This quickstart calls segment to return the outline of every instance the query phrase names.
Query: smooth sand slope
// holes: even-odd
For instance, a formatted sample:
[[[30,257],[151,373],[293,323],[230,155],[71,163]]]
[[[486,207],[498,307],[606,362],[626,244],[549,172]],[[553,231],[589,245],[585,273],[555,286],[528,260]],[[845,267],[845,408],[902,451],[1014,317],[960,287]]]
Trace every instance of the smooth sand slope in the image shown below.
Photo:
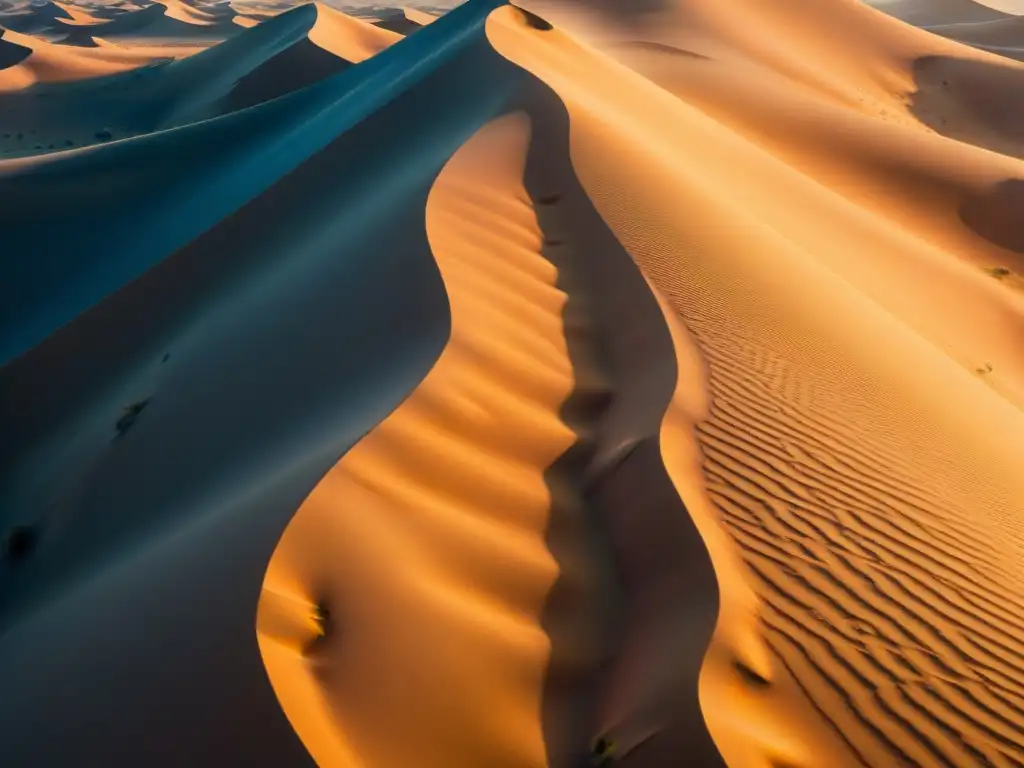
[[[274,698],[260,659],[254,627],[256,604],[268,559],[300,501],[346,449],[399,402],[437,357],[449,329],[444,291],[428,246],[423,218],[431,181],[448,157],[504,103],[499,57],[464,35],[464,25],[483,21],[469,13],[377,57],[359,73],[343,73],[283,105],[281,121],[212,180],[150,205],[175,210],[175,199],[192,196],[208,209],[226,192],[219,179],[244,188],[257,168],[273,175],[275,185],[212,229],[2,371],[0,390],[4,404],[32,395],[39,407],[3,412],[4,529],[18,523],[37,526],[40,538],[30,558],[3,565],[1,662],[6,691],[0,714],[8,765],[60,766],[76,760],[93,764],[200,765],[312,765]],[[147,404],[123,436],[115,428],[125,406],[145,400]],[[400,142],[413,115],[418,115],[420,143]],[[202,143],[212,164],[221,145]],[[108,244],[119,242],[122,230],[107,227]],[[107,695],[82,710],[101,688]]]
[[[312,5],[271,17],[194,57],[138,71],[45,86],[55,106],[42,107],[37,86],[0,97],[0,108],[53,132],[90,113],[119,129],[97,146],[0,162],[0,224],[11,252],[0,286],[0,448],[0,522],[7,533],[0,588],[0,724],[7,760],[17,767],[67,764],[413,766],[789,768],[1024,765],[1024,298],[1022,64],[919,29],[853,1],[521,0],[526,11],[491,0],[472,0],[406,38]],[[341,63],[331,73],[304,66],[310,45]],[[192,4],[175,13],[218,15]]]

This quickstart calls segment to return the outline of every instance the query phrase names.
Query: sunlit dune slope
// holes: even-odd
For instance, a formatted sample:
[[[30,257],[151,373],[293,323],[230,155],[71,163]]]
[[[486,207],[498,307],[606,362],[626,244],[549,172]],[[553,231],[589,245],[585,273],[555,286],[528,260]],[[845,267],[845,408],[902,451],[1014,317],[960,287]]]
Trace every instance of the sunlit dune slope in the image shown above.
[[[537,712],[550,644],[537,619],[558,570],[544,544],[552,493],[544,473],[576,438],[558,414],[574,383],[561,321],[566,295],[555,285],[559,272],[539,253],[542,237],[521,182],[531,126],[521,112],[494,121],[465,144],[435,183],[427,204],[427,233],[449,297],[453,332],[443,355],[413,396],[333,469],[301,507],[278,548],[267,575],[258,620],[261,650],[280,702],[319,765],[543,766],[546,758]],[[316,603],[329,614],[321,628],[309,619]],[[566,486],[564,503],[579,505],[576,489]]]
[[[857,248],[857,223],[866,211],[851,204],[828,238],[813,239],[828,192],[815,184],[805,197],[780,191],[792,170],[698,110],[586,48],[570,47],[553,31],[547,44],[497,40],[498,49],[556,88],[573,118],[573,162],[603,216],[681,315],[708,367],[710,415],[698,424],[707,492],[755,575],[769,641],[778,658],[824,714],[820,728],[842,733],[852,757],[870,764],[959,765],[1020,759],[1022,746],[1016,673],[1024,655],[1016,613],[999,607],[1020,604],[1024,486],[1012,467],[1022,452],[1019,401],[986,380],[996,368],[978,373],[961,362],[939,316],[957,316],[967,343],[986,344],[1019,312],[1017,298],[997,284],[984,302],[933,307],[909,293],[921,275],[887,278],[900,291],[885,295],[837,261],[845,247]],[[1005,363],[1019,393],[1019,331],[1006,330]],[[963,288],[986,279],[957,265],[955,257],[936,250],[931,259],[947,264]],[[888,269],[911,248],[893,243],[885,251]],[[778,198],[801,219],[773,215]],[[983,312],[1001,304],[1005,308],[986,329]],[[773,181],[759,194],[752,189],[760,172]],[[860,269],[871,247],[860,245]]]
[[[130,50],[114,47],[98,49],[62,46],[9,30],[0,29],[0,114],[4,115],[3,134],[23,132],[32,116],[9,101],[8,92],[22,90],[39,83],[61,82],[100,77],[140,67],[167,58],[167,51]],[[0,139],[0,148],[9,149],[10,134]]]
[[[912,82],[911,68],[925,43],[966,57],[986,55],[904,26],[877,13],[841,0],[830,5],[836,24],[823,15],[812,28],[814,41],[838,36],[839,27],[862,29],[831,58],[813,55],[819,71],[837,71],[859,61],[877,95],[875,105],[835,102],[831,93],[808,91],[806,81],[794,80],[780,63],[769,67],[737,41],[710,58],[678,55],[672,51],[686,48],[692,26],[667,10],[656,25],[620,28],[618,38],[596,44],[673,95],[665,104],[687,103],[727,130],[734,164],[741,158],[742,175],[709,176],[717,185],[726,183],[733,198],[873,297],[972,373],[988,362],[1001,373],[987,381],[1012,402],[1024,405],[1024,361],[1018,341],[1024,321],[1024,296],[986,272],[997,268],[1023,274],[1022,248],[1013,221],[1015,179],[1024,178],[1024,163],[939,136],[924,127],[905,105],[898,110],[891,105]],[[965,323],[947,311],[951,301],[972,306],[972,323]],[[768,12],[771,3],[749,0],[749,12]],[[879,30],[908,50],[877,48],[886,39]],[[1024,86],[1024,69],[1002,69]],[[807,44],[800,32],[789,32],[796,39],[787,51]],[[580,23],[569,6],[562,11],[568,23]],[[775,18],[779,36],[785,34],[784,18]],[[978,124],[960,115],[965,131]],[[833,235],[840,226],[845,235],[840,243]],[[860,45],[856,58],[849,46]],[[695,10],[687,3],[679,12]]]

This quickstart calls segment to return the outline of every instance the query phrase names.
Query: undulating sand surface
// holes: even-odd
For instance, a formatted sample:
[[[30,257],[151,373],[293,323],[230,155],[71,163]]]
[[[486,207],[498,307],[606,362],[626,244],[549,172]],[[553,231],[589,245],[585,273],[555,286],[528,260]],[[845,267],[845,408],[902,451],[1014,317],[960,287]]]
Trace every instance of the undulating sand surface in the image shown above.
[[[967,0],[733,0],[470,0],[451,11],[184,0],[143,4],[0,3],[0,662],[2,765],[258,765],[354,768],[675,768],[911,768],[1024,765],[1024,100],[1024,15]]]

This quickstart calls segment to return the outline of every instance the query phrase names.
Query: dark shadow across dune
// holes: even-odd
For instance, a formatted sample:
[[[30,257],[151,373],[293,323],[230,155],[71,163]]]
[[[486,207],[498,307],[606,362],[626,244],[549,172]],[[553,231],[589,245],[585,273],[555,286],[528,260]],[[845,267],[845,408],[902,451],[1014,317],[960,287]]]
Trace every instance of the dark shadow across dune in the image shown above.
[[[373,22],[374,26],[406,36],[414,33],[423,27],[409,18],[402,10],[391,10],[382,15],[384,16]]]
[[[941,135],[1024,160],[1024,73],[1008,66],[979,61],[939,56],[929,56],[916,60],[912,68],[917,91],[911,97],[911,111],[918,119]]]
[[[975,233],[998,246],[1018,254],[1024,254],[1024,179],[1008,179],[1000,184],[987,195],[969,200],[962,205],[959,212],[961,220]]]
[[[552,655],[544,692],[543,725],[552,768],[592,766],[592,747],[602,738],[614,745],[616,765],[654,767],[684,764],[698,768],[722,768],[723,762],[707,730],[698,697],[699,671],[718,616],[718,589],[710,555],[665,470],[659,447],[660,426],[676,385],[675,351],[662,312],[638,268],[596,211],[575,175],[569,155],[569,118],[560,100],[547,88],[534,81],[528,103],[534,130],[525,180],[547,242],[543,252],[559,271],[559,283],[566,292],[565,324],[577,385],[561,411],[563,420],[585,436],[550,468],[547,477],[554,504],[547,545],[563,568],[545,606],[542,623],[552,642]],[[560,504],[566,482],[586,489],[583,510]]]
[[[222,112],[231,112],[247,108],[293,92],[345,70],[353,64],[321,48],[306,37],[288,46],[251,72],[238,80],[220,107]]]

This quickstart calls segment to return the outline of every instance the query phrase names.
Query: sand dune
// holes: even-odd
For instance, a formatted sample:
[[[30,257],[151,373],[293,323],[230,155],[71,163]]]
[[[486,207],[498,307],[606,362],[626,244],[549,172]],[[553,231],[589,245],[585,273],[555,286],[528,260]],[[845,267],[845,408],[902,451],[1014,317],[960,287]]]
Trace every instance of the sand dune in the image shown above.
[[[158,0],[138,10],[126,11],[105,22],[91,26],[92,35],[106,39],[128,41],[135,43],[172,42],[221,41],[241,31],[230,16],[215,16],[186,5],[178,0]]]
[[[114,247],[107,232],[90,226],[93,210],[137,195],[137,185],[150,186],[146,172],[130,170],[137,156],[146,157],[166,169],[168,159],[160,159],[165,148],[191,145],[192,137],[171,131],[142,137],[132,145],[111,144],[92,153],[69,152],[38,163],[23,161],[0,167],[0,189],[28,191],[14,196],[4,212],[20,225],[11,235],[12,242],[41,254],[29,271],[12,262],[4,263],[4,299],[0,319],[5,359],[19,355],[32,336],[39,340],[139,272],[215,222],[220,205],[208,207],[199,229],[191,229],[187,219],[123,234]],[[214,49],[172,64],[127,73],[107,82],[95,81],[98,89],[70,89],[51,101],[34,91],[5,96],[8,108],[15,114],[19,101],[37,105],[33,111],[24,110],[36,121],[8,138],[13,142],[29,141],[78,145],[110,142],[128,136],[224,113],[256,101],[265,102],[278,95],[282,78],[291,83],[325,73],[308,69],[295,73],[274,68],[280,58],[295,64],[288,47],[306,43],[321,18],[322,9],[309,4],[275,18]],[[74,242],[43,223],[49,215],[43,200],[76,193],[85,178],[117,180],[93,193],[94,204],[78,206],[74,218],[85,231]],[[197,126],[196,141],[207,135],[220,146],[224,132],[239,124],[247,125],[245,145],[261,139],[289,105],[277,104],[273,109],[222,123]],[[358,57],[372,40],[388,40],[388,32],[354,21],[351,27],[361,34],[346,39],[335,34],[349,27],[346,21],[333,18],[319,39]],[[221,200],[245,200],[257,193],[256,180],[265,176],[261,170]],[[141,264],[132,256],[135,236],[149,242]],[[80,264],[83,253],[96,254],[85,262],[89,277],[80,272],[65,273],[69,265]],[[319,97],[301,90],[295,94],[300,104]],[[155,189],[145,194],[145,199],[163,198],[167,190]],[[331,55],[337,71],[344,70],[348,63]],[[265,119],[268,127],[254,130]]]
[[[39,83],[54,83],[95,78],[122,72],[167,59],[167,53],[143,49],[128,50],[118,47],[106,47],[101,50],[84,50],[78,47],[66,47],[8,30],[1,30],[0,35],[0,109],[5,115],[3,129],[5,134],[25,133],[26,127],[36,119],[13,106],[9,100],[15,97],[4,94],[14,91],[21,91]],[[11,135],[5,135],[0,145],[4,149],[10,148]],[[91,35],[92,48],[98,48]]]
[[[393,9],[376,15],[371,19],[376,26],[404,35],[409,34],[434,21],[436,17],[429,13],[412,8],[407,7],[399,9]]]
[[[27,34],[36,34],[51,30],[58,20],[72,21],[73,17],[69,9],[58,3],[49,1],[39,4],[28,4],[17,6],[10,10],[0,10],[0,25],[10,30]]]
[[[85,29],[96,48],[56,44],[14,29],[0,36],[0,167],[0,226],[9,258],[0,260],[0,403],[0,527],[0,672],[5,765],[314,765],[350,768],[595,765],[783,768],[1024,766],[1024,250],[1020,224],[1024,193],[1024,65],[1007,57],[1018,18],[963,0],[901,0],[877,10],[850,0],[635,0],[473,0],[436,19],[385,13],[359,20],[316,3],[288,10],[175,1],[100,17],[53,3],[17,13],[25,29]],[[208,49],[130,70],[171,37]]]
[[[594,73],[597,61],[552,44],[544,54],[520,61],[548,82],[560,77],[562,97],[580,100],[574,156],[583,181],[605,217],[643,268],[673,299],[710,369],[711,417],[698,425],[708,492],[755,572],[773,649],[821,711],[851,719],[832,723],[854,748],[848,759],[869,764],[973,764],[979,754],[995,762],[1018,759],[1020,727],[999,728],[991,717],[1011,722],[1020,703],[1010,693],[982,700],[973,680],[989,680],[994,657],[982,658],[980,646],[1021,654],[991,619],[992,604],[937,593],[918,603],[920,586],[942,567],[942,582],[966,586],[961,567],[1011,601],[1019,579],[1020,523],[1014,512],[1024,494],[1010,468],[1020,432],[993,428],[1005,419],[1019,421],[1021,412],[948,356],[948,342],[910,330],[893,314],[907,309],[853,287],[852,275],[818,262],[838,244],[811,246],[769,213],[770,194],[757,196],[756,216],[737,228],[740,177],[727,174],[738,165],[749,180],[753,161],[719,125],[614,67],[594,78],[601,88],[586,91],[569,72],[569,63]],[[839,299],[863,303],[857,317],[876,316],[878,335],[871,342],[840,319]],[[884,603],[865,601],[851,579],[874,585]],[[951,412],[946,403],[971,397],[970,417]],[[687,244],[686,278],[682,271],[669,243]],[[906,606],[911,627],[887,614],[897,603]],[[710,171],[712,145],[723,141],[719,170]],[[728,195],[715,192],[708,179],[729,179]],[[818,215],[799,202],[804,229]],[[857,476],[861,493],[838,490]],[[695,212],[691,219],[669,213],[681,205]],[[509,44],[501,49],[520,57],[526,47]],[[801,269],[821,287],[799,284]],[[928,510],[929,532],[919,528],[922,510]],[[757,230],[757,249],[740,245]],[[941,729],[956,728],[961,735],[951,741]],[[671,156],[685,158],[685,166],[664,163]],[[617,162],[609,162],[609,146],[618,146]],[[625,81],[622,88],[611,87],[614,73]],[[880,684],[897,696],[877,697]],[[645,178],[646,188],[629,187],[636,178]],[[671,123],[664,118],[668,109],[679,109]],[[590,127],[589,114],[605,118]],[[912,466],[896,457],[913,454]],[[630,119],[607,120],[614,113]]]
[[[172,63],[163,48],[124,46],[96,36],[97,48],[83,49],[51,45],[8,33],[1,41],[14,56],[30,46],[33,53],[0,73],[0,87],[20,92],[0,96],[0,110],[8,116],[0,142],[0,152],[9,157],[90,145],[173,127],[247,108],[302,88],[341,71],[392,44],[400,36],[314,3],[275,17],[215,47]],[[116,77],[23,90],[34,82],[68,81],[111,72],[124,72]]]

